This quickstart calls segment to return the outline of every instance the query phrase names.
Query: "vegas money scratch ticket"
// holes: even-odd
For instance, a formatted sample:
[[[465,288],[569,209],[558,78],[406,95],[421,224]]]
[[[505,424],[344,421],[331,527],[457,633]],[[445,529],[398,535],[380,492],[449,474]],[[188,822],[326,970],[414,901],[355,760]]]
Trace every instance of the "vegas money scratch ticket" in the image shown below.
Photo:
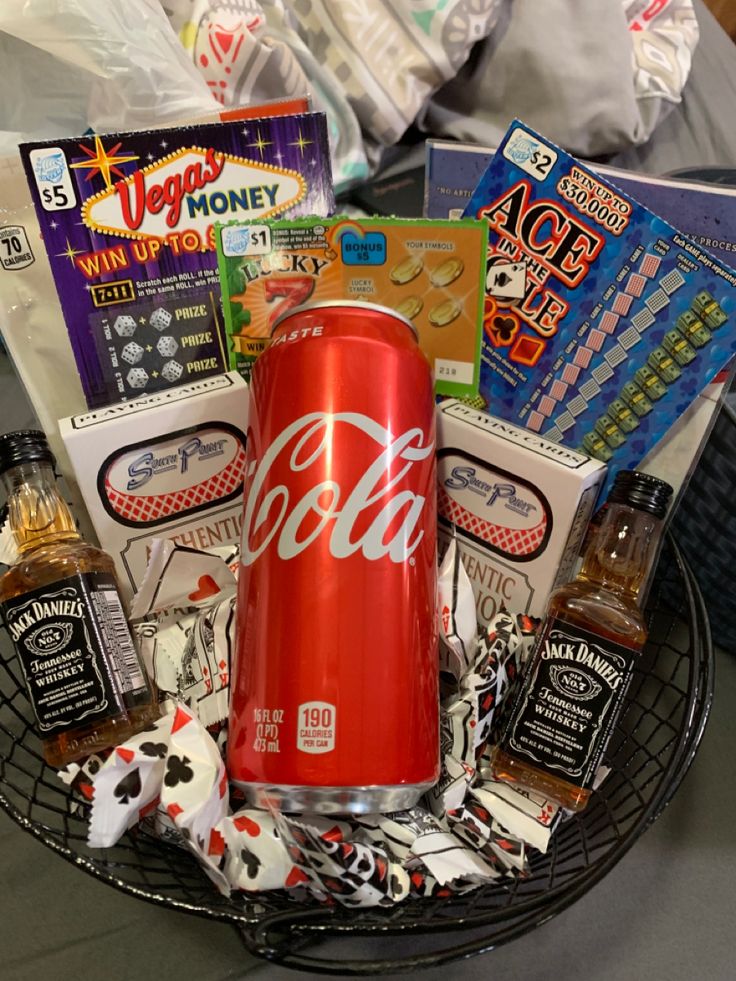
[[[216,220],[275,215],[331,214],[334,204],[325,116],[319,112],[23,144],[20,150],[87,402],[92,409],[227,371],[228,358],[222,320],[213,227]]]

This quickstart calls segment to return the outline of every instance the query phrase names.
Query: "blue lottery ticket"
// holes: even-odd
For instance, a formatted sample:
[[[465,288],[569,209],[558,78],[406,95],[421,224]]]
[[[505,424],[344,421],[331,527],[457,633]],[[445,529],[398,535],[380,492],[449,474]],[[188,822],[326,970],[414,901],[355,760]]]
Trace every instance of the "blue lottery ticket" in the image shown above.
[[[637,465],[736,351],[736,273],[601,176],[516,119],[476,187],[463,215],[488,220],[489,230],[480,393],[493,413],[610,463],[612,471]]]

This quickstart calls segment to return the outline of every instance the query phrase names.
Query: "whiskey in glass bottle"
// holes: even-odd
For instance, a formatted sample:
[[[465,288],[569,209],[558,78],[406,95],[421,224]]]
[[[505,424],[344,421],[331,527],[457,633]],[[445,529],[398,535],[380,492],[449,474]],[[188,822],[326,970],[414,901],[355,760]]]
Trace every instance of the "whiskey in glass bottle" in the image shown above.
[[[589,540],[581,570],[574,580],[552,592],[526,676],[503,737],[493,755],[492,770],[494,778],[543,795],[570,811],[580,811],[587,805],[596,771],[619,716],[635,662],[647,639],[647,627],[637,599],[655,558],[672,487],[657,478],[632,470],[617,473],[600,525]]]
[[[68,507],[57,489],[53,456],[42,432],[30,430],[0,435],[0,474],[7,493],[7,520],[20,556],[15,565],[0,578],[0,608],[5,626],[13,642],[35,716],[45,762],[57,768],[119,743],[149,725],[159,714],[152,688],[128,628],[110,555],[81,540]]]

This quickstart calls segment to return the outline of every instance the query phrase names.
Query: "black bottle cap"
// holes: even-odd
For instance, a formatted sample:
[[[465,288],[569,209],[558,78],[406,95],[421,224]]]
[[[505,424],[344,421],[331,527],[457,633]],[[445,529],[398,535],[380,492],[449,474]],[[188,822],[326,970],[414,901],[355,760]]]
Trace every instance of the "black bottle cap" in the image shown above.
[[[615,478],[613,487],[608,498],[608,503],[619,503],[628,505],[633,508],[651,513],[661,519],[665,516],[673,490],[671,486],[664,481],[651,475],[635,471],[619,471]]]
[[[0,474],[4,473],[9,469],[20,464],[34,462],[45,462],[55,467],[55,459],[49,447],[45,434],[38,430],[22,430],[0,435]]]

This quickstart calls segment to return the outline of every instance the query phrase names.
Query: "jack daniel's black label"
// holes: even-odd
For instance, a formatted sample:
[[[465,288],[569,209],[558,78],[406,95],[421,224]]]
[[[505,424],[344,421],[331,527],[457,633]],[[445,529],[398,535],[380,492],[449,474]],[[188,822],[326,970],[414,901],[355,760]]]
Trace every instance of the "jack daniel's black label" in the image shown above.
[[[550,774],[582,788],[590,787],[623,702],[637,653],[612,641],[559,619],[551,619],[545,624],[503,744],[513,755]]]
[[[124,710],[123,692],[144,688],[146,683],[127,625],[114,578],[106,573],[89,573],[70,577],[25,593],[2,604],[3,617],[18,654],[30,698],[41,732],[49,733],[87,721],[93,722]]]

